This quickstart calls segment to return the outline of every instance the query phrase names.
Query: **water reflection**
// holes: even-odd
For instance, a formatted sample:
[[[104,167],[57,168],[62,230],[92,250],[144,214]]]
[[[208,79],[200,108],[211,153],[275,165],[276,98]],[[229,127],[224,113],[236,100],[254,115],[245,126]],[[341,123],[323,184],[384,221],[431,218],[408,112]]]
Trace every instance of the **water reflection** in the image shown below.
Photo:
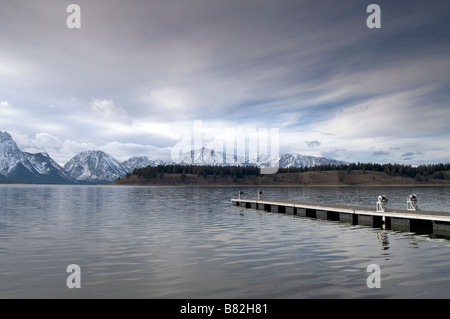
[[[427,296],[450,297],[450,263],[449,242],[409,234],[307,218],[297,218],[284,214],[275,214],[232,206],[230,201],[238,192],[238,188],[138,187],[0,186],[0,201],[3,205],[0,215],[0,268],[2,279],[0,297],[86,298],[312,298],[323,296],[338,298],[395,297]],[[264,195],[271,198],[337,202],[343,198],[352,204],[360,204],[377,195],[379,190],[310,188],[300,189],[264,188]],[[82,289],[70,292],[65,286],[65,269],[71,263],[79,264],[82,270]],[[366,285],[366,269],[369,264],[380,264],[383,272],[382,290],[369,290]],[[434,192],[427,190],[428,198],[441,196],[441,189]],[[245,190],[245,194],[256,194],[257,189]]]
[[[384,231],[377,233],[378,242],[380,243],[382,250],[389,250],[389,244],[388,233]]]

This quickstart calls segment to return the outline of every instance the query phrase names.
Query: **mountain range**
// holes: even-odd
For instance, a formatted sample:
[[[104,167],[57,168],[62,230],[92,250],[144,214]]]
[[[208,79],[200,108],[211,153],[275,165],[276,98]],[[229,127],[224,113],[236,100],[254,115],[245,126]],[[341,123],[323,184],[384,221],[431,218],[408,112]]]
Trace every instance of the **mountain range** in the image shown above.
[[[103,184],[112,182],[137,168],[152,166],[173,164],[190,165],[217,165],[225,166],[248,165],[260,167],[267,167],[277,165],[282,168],[297,167],[306,167],[325,164],[341,164],[345,162],[322,157],[305,156],[298,154],[285,154],[277,158],[264,155],[256,159],[248,159],[204,148],[187,152],[171,162],[166,162],[162,160],[152,160],[145,156],[133,157],[123,162],[119,162],[115,158],[100,150],[93,150],[82,152],[76,155],[62,167],[57,163],[45,152],[33,154],[21,151],[9,133],[0,131],[0,182],[7,183],[60,184]]]
[[[75,183],[75,180],[58,164],[46,153],[41,153],[33,154],[21,151],[8,133],[4,132],[0,132],[0,181],[8,182],[29,183],[60,184],[70,184]]]

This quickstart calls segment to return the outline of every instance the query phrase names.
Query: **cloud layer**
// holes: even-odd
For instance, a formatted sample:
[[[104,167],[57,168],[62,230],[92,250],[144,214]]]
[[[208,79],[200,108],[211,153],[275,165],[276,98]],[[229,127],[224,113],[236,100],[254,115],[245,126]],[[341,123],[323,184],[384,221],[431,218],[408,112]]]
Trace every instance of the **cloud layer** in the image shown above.
[[[209,135],[221,136],[229,127],[238,130],[280,128],[280,152],[298,152],[308,155],[332,156],[342,160],[368,162],[397,162],[415,164],[449,161],[450,129],[448,125],[450,92],[450,46],[449,23],[450,2],[443,0],[420,1],[412,0],[406,5],[391,1],[377,1],[382,11],[382,29],[369,29],[366,25],[366,9],[370,2],[357,0],[348,1],[272,0],[251,1],[237,0],[140,0],[76,1],[81,9],[82,29],[67,29],[66,22],[68,1],[45,0],[39,1],[24,0],[1,4],[0,17],[0,130],[9,131],[23,150],[44,151],[63,164],[78,152],[89,149],[101,149],[122,160],[135,155],[169,158],[172,149],[187,132],[193,132],[194,120],[201,120]]]

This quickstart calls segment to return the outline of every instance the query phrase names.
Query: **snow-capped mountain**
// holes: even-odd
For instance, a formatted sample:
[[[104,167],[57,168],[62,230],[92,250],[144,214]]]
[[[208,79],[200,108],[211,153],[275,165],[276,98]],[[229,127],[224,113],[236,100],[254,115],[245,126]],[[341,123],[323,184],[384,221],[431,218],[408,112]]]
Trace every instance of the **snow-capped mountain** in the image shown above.
[[[284,154],[279,157],[275,157],[268,155],[261,155],[257,158],[248,159],[242,156],[236,156],[219,152],[205,148],[194,150],[180,155],[180,157],[173,160],[173,164],[192,165],[208,165],[241,166],[245,165],[261,167],[278,167],[282,168],[299,167],[309,167],[317,165],[336,164],[336,165],[345,163],[345,162],[323,157],[304,156],[299,154]]]
[[[241,165],[245,165],[245,157],[236,157],[233,155],[226,154],[222,152],[206,148],[202,148],[197,150],[192,150],[181,155],[177,158],[173,159],[171,164],[190,165],[223,165],[228,166]]]
[[[46,153],[41,153],[33,154],[21,151],[15,142],[9,134],[5,132],[0,132],[0,180],[12,182],[31,183],[71,184],[76,181],[59,165]]]
[[[126,167],[128,172],[132,172],[133,170],[137,168],[141,168],[149,166],[153,166],[164,165],[166,164],[166,162],[162,160],[150,160],[148,157],[144,156],[136,156],[130,158],[122,163],[122,165]]]
[[[285,154],[280,157],[279,164],[280,168],[303,167],[310,167],[320,165],[326,165],[333,164],[337,165],[341,164],[345,164],[347,162],[332,159],[323,157],[306,156],[298,154]]]
[[[126,175],[128,171],[128,169],[114,158],[102,151],[90,151],[82,152],[76,155],[68,162],[64,165],[64,169],[69,173],[71,177],[81,183],[92,184],[109,183],[117,179]]]

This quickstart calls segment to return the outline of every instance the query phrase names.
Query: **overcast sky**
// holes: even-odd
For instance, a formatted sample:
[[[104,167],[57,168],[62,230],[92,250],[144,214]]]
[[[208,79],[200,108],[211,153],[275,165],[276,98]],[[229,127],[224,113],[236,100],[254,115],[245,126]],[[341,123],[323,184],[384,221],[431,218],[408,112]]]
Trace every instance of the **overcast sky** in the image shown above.
[[[194,120],[201,120],[205,132],[219,140],[229,128],[242,132],[267,128],[279,128],[280,152],[329,157],[352,162],[402,163],[415,165],[450,161],[450,0],[388,0],[127,0],[0,0],[0,130],[9,132],[22,150],[32,152],[45,151],[58,162],[64,164],[79,151],[100,149],[121,160],[137,155],[169,159],[171,150],[187,132],[193,132]],[[368,29],[366,7],[373,2],[381,7],[381,29]],[[69,15],[65,10],[71,2],[81,7],[81,29],[69,29],[65,23]]]

